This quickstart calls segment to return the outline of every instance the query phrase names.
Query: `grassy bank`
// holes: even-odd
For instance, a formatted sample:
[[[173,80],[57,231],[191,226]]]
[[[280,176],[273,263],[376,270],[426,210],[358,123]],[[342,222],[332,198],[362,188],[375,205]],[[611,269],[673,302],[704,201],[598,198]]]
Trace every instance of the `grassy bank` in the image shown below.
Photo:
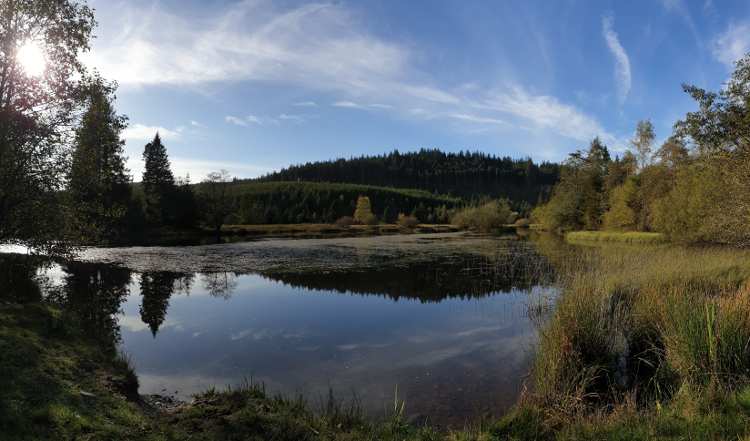
[[[666,238],[662,233],[644,232],[626,232],[604,231],[575,231],[566,233],[565,237],[567,241],[574,242],[613,242],[639,244],[657,244],[666,242]]]
[[[597,247],[583,250],[566,263],[561,282],[564,288],[553,317],[542,327],[533,376],[533,388],[522,407],[527,413],[535,412],[534,426],[542,430],[556,430],[558,439],[570,431],[585,439],[742,439],[750,433],[750,289],[750,253],[726,249],[697,249],[670,247]]]

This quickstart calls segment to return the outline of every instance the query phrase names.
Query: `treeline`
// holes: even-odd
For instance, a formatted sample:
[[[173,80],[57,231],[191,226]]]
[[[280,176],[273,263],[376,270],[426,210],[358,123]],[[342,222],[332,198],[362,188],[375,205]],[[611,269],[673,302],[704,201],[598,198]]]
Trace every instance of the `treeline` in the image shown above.
[[[537,165],[530,159],[514,159],[477,152],[446,153],[436,149],[423,149],[417,152],[400,153],[396,150],[388,154],[310,163],[292,166],[262,177],[260,181],[304,181],[350,183],[401,188],[415,188],[438,194],[445,194],[470,199],[481,197],[506,198],[513,202],[515,210],[523,211],[523,206],[535,205],[540,199],[546,199],[553,185],[558,181],[560,168],[558,164],[543,162]]]
[[[673,241],[718,243],[745,246],[750,245],[750,54],[739,60],[730,80],[720,92],[712,92],[684,84],[683,89],[698,103],[698,110],[689,113],[675,124],[672,136],[655,150],[653,144],[655,137],[652,125],[647,121],[641,121],[631,142],[632,150],[620,158],[612,159],[608,150],[598,139],[594,140],[587,151],[573,153],[562,166],[561,179],[548,203],[535,209],[534,218],[548,228],[556,231],[601,229],[625,231],[653,231],[663,233]]]
[[[237,181],[228,185],[227,192],[230,202],[231,210],[226,219],[227,224],[276,224],[299,223],[333,223],[342,218],[354,216],[358,199],[363,196],[369,199],[371,211],[379,222],[394,223],[400,214],[412,215],[423,223],[449,223],[453,210],[462,204],[460,199],[453,197],[434,195],[425,191],[408,189],[400,189],[353,184],[308,182],[267,182]],[[205,184],[197,184],[196,188],[199,193]]]

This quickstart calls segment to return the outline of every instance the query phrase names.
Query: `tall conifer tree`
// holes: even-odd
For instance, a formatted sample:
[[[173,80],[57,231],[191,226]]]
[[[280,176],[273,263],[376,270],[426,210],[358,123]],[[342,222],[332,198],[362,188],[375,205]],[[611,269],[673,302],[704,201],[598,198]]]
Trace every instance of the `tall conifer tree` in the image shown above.
[[[130,180],[125,167],[125,159],[123,155],[124,141],[120,139],[120,133],[126,126],[126,118],[116,113],[113,106],[115,86],[104,82],[100,77],[94,77],[87,86],[85,92],[87,107],[76,133],[72,164],[69,176],[69,193],[73,228],[81,240],[88,242],[97,241],[116,242],[124,232],[125,220],[131,197]]]
[[[158,133],[157,133],[152,141],[145,146],[143,157],[145,164],[143,176],[143,187],[145,198],[147,220],[152,224],[169,224],[174,222],[174,209],[171,196],[175,194],[176,189],[175,180],[170,168],[170,164],[166,150]]]

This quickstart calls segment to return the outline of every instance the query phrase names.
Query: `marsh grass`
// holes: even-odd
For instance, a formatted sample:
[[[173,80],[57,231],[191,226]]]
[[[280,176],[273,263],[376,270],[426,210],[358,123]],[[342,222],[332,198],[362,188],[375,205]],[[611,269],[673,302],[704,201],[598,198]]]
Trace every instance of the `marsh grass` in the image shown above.
[[[662,233],[644,232],[628,232],[606,231],[575,231],[570,232],[565,235],[566,240],[573,242],[613,242],[637,244],[657,244],[667,242],[666,238]]]
[[[747,386],[750,375],[750,288],[746,282],[750,277],[749,252],[726,249],[699,249],[668,247],[607,246],[587,249],[569,263],[573,267],[562,273],[560,283],[563,287],[554,316],[540,331],[540,343],[534,370],[534,399],[545,411],[551,420],[569,421],[575,416],[609,411],[628,402],[637,408],[649,408],[656,403],[667,402],[686,388],[703,393],[723,393]]]

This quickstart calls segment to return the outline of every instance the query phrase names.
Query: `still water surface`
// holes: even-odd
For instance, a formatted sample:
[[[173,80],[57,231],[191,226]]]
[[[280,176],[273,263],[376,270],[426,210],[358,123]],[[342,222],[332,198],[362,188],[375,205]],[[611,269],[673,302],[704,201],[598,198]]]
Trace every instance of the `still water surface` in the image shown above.
[[[183,399],[211,387],[236,386],[247,380],[263,382],[271,392],[305,395],[314,405],[332,390],[340,398],[356,397],[365,410],[374,415],[383,414],[396,395],[405,401],[407,414],[412,418],[453,425],[500,413],[516,402],[533,357],[540,306],[548,306],[555,296],[550,267],[531,241],[503,238],[446,235],[433,237],[369,238],[305,241],[274,241],[206,247],[87,250],[79,263],[64,264],[49,273],[72,294],[96,286],[94,296],[113,295],[119,299],[102,303],[113,313],[114,338],[135,364],[142,394],[169,394]],[[230,271],[216,271],[223,261]]]

